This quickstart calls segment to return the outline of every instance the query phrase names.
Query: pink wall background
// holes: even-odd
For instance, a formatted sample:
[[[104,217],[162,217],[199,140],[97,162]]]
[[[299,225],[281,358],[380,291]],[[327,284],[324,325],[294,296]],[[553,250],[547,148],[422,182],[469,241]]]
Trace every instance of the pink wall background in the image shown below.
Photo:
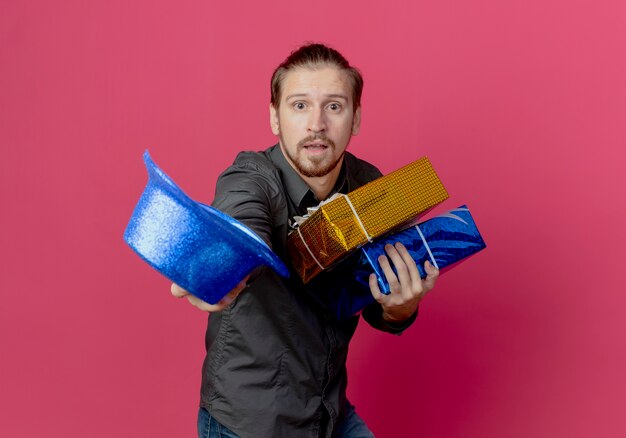
[[[148,147],[156,161],[195,199],[211,201],[216,178],[240,149],[261,149],[275,142],[268,125],[268,82],[272,70],[294,47],[310,39],[333,44],[365,73],[362,133],[351,143],[351,150],[388,172],[427,153],[452,196],[436,213],[467,202],[489,246],[487,250],[445,275],[424,302],[418,323],[400,338],[381,334],[361,325],[349,359],[351,398],[378,437],[616,437],[625,435],[626,381],[624,249],[626,112],[626,8],[620,0],[437,1],[389,2],[360,1],[276,2],[155,1],[61,2],[4,0],[0,17],[0,274],[0,437],[194,436],[206,315],[169,296],[169,283],[143,263],[121,240],[124,227],[147,180],[140,155]]]

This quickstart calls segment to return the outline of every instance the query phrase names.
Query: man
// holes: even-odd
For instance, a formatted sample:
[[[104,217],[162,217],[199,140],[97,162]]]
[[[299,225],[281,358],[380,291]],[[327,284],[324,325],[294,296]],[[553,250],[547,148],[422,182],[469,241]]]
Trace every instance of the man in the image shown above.
[[[369,437],[373,436],[346,398],[347,373],[345,365],[349,342],[356,328],[359,315],[337,320],[319,297],[324,292],[362,287],[351,278],[349,259],[336,269],[323,273],[305,286],[294,271],[289,279],[282,279],[269,269],[261,268],[245,279],[218,304],[210,305],[189,294],[176,285],[172,285],[172,295],[186,297],[194,306],[211,313],[206,334],[207,355],[204,363],[198,426],[200,436],[283,437]],[[286,243],[291,219],[337,192],[346,193],[380,176],[376,168],[345,151],[351,138],[359,132],[361,117],[360,101],[363,82],[360,73],[337,51],[320,44],[311,44],[294,51],[274,72],[271,84],[270,122],[273,133],[278,136],[278,144],[262,152],[242,152],[218,180],[214,206],[249,226],[289,265]],[[393,291],[388,295],[381,294],[374,276],[370,277],[370,290],[376,301],[362,312],[364,319],[376,329],[399,334],[412,323],[416,316],[418,304],[424,293],[433,288],[439,272],[427,262],[425,267],[428,277],[422,282],[415,263],[401,244],[386,247],[387,257],[381,256],[380,262]]]

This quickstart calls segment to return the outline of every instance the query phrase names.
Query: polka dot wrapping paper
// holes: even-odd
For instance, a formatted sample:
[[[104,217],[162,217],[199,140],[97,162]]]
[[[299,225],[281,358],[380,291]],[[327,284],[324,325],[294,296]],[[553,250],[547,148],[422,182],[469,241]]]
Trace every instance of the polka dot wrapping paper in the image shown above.
[[[332,201],[321,206],[293,232],[288,236],[288,250],[293,267],[305,283],[369,241],[412,221],[449,197],[449,196],[427,157],[420,159]]]

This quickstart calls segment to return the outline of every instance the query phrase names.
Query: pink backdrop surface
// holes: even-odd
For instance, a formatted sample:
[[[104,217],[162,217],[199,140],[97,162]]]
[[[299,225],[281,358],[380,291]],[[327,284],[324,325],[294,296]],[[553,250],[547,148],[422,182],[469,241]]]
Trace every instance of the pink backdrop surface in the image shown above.
[[[434,213],[468,203],[489,248],[445,275],[424,302],[417,323],[401,337],[387,336],[361,324],[351,348],[349,396],[378,437],[620,437],[626,435],[626,370],[624,253],[626,110],[626,8],[621,0],[438,1],[388,2],[359,1],[276,2],[154,1],[61,2],[4,0],[0,17],[0,237],[1,241],[0,368],[0,437],[194,436],[206,315],[169,295],[169,282],[145,265],[122,241],[123,230],[147,180],[140,155],[148,147],[156,161],[195,199],[211,201],[216,178],[241,149],[260,150],[275,142],[268,125],[269,78],[273,68],[296,46],[311,39],[338,47],[364,74],[363,127],[349,149],[387,172],[428,154],[452,197]]]

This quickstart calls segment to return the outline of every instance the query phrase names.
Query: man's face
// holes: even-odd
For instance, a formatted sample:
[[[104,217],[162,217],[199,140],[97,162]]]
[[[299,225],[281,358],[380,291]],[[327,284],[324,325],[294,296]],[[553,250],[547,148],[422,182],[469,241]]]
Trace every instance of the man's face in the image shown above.
[[[322,66],[316,69],[298,68],[288,72],[283,79],[282,83],[280,104],[278,110],[270,105],[270,120],[273,133],[279,136],[281,149],[292,166],[304,177],[319,177],[327,175],[341,164],[345,150],[352,136],[358,133],[360,125],[360,108],[353,110],[352,87],[347,73],[335,67],[329,66]]]

